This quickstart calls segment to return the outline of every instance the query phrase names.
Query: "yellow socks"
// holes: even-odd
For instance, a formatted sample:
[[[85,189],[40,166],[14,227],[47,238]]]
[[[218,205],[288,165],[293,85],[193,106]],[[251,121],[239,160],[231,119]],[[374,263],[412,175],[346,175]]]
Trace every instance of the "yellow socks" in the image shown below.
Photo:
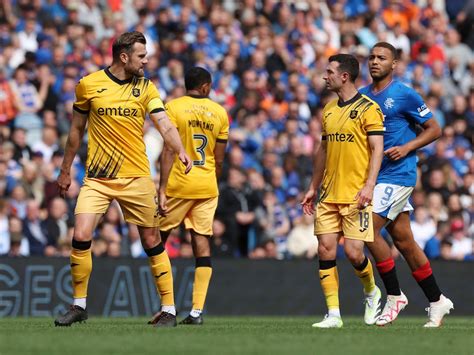
[[[71,273],[72,279],[73,295],[74,299],[84,299],[83,307],[85,310],[85,299],[87,296],[88,283],[92,269],[91,241],[87,241],[83,242],[72,239],[72,250],[70,258]]]
[[[150,249],[144,250],[149,257],[150,268],[155,281],[156,286],[161,298],[161,306],[174,306],[174,301],[173,278],[170,260],[167,253],[164,248],[163,244],[161,243]]]
[[[192,298],[193,310],[203,310],[210,280],[212,275],[211,257],[197,257],[196,260],[196,266],[194,278],[193,293]]]
[[[338,295],[339,281],[337,268],[335,260],[328,260],[326,261],[320,260],[319,263],[320,264],[319,275],[320,282],[324,295],[326,299],[326,303],[330,314],[335,312],[334,316],[339,314],[339,299]]]
[[[354,265],[356,275],[360,278],[361,282],[363,285],[365,294],[370,294],[374,291],[376,286],[375,283],[374,275],[372,265],[369,259],[366,257],[364,261],[360,266],[356,267]]]

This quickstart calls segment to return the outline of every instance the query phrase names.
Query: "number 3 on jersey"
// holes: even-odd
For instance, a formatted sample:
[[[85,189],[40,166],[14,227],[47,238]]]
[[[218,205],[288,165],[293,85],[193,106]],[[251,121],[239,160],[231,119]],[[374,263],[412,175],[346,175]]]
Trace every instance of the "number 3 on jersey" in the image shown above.
[[[193,160],[193,165],[196,166],[204,166],[205,164],[206,159],[206,155],[204,150],[206,147],[208,143],[208,139],[207,139],[206,135],[200,134],[194,134],[193,137],[194,140],[198,140],[201,144],[199,146],[195,148],[197,153],[201,154],[201,160]]]

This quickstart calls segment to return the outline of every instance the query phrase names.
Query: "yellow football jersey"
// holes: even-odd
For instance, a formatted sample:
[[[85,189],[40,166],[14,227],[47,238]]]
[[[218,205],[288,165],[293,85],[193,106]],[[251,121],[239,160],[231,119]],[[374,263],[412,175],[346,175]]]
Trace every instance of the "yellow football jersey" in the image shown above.
[[[368,176],[371,152],[368,140],[368,135],[383,135],[384,129],[382,111],[376,103],[364,95],[358,94],[351,100],[341,103],[336,98],[324,106],[322,122],[322,139],[327,142],[327,153],[325,170],[320,192],[319,200],[332,203],[355,203],[354,199],[359,190],[364,186]]]
[[[112,178],[150,176],[150,172],[148,159],[143,138],[143,127],[146,113],[157,112],[164,109],[164,105],[154,84],[146,78],[140,77],[133,77],[128,80],[118,80],[107,68],[83,77],[76,86],[76,99],[73,108],[80,113],[88,115],[88,146],[86,170],[86,176],[90,178]]]
[[[227,112],[222,106],[207,98],[184,96],[170,101],[165,106],[166,112],[173,123],[177,128],[186,151],[193,161],[193,167],[188,174],[184,174],[184,166],[176,156],[169,178],[166,191],[169,196],[189,199],[208,198],[218,196],[218,189],[215,171],[215,164],[214,149],[217,142],[227,142],[229,129],[229,124]]]

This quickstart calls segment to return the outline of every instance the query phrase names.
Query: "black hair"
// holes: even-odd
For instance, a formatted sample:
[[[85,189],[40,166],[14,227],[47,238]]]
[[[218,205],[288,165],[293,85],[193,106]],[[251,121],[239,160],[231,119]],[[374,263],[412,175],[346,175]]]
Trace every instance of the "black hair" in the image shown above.
[[[212,82],[211,74],[205,69],[200,67],[193,67],[186,72],[185,77],[185,86],[186,90],[192,90],[200,88],[203,84],[207,84]]]
[[[391,53],[393,58],[396,59],[399,57],[397,49],[391,44],[387,42],[378,42],[372,47],[374,48],[379,47],[388,49]]]
[[[353,55],[347,54],[337,54],[329,57],[329,62],[335,61],[339,63],[339,72],[348,72],[351,82],[355,82],[359,74],[359,64],[357,60]]]

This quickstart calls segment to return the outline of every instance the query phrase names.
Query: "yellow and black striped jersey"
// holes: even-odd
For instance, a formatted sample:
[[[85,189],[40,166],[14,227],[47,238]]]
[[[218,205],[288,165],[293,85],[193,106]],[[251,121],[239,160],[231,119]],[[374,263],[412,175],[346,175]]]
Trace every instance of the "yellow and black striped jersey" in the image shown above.
[[[73,107],[77,112],[88,115],[88,147],[86,169],[86,176],[90,178],[112,178],[150,176],[150,171],[143,138],[143,126],[147,113],[156,112],[165,109],[157,89],[151,81],[143,77],[133,77],[128,80],[118,80],[107,68],[83,77],[76,86],[76,100]]]
[[[182,142],[187,153],[193,161],[193,167],[188,174],[184,174],[184,168],[176,156],[169,178],[166,192],[168,196],[191,199],[206,198],[218,196],[218,189],[215,171],[215,164],[214,149],[217,142],[227,142],[229,130],[229,124],[227,112],[222,106],[207,98],[184,96],[170,101],[165,106],[166,112],[173,123],[177,128]]]
[[[325,171],[321,187],[319,200],[332,203],[355,203],[354,199],[357,193],[364,185],[368,177],[371,152],[367,136],[374,135],[383,135],[384,129],[382,112],[378,104],[367,97],[359,93],[352,99],[342,103],[337,99],[332,100],[324,108],[322,122],[322,138],[327,144],[327,151]]]

